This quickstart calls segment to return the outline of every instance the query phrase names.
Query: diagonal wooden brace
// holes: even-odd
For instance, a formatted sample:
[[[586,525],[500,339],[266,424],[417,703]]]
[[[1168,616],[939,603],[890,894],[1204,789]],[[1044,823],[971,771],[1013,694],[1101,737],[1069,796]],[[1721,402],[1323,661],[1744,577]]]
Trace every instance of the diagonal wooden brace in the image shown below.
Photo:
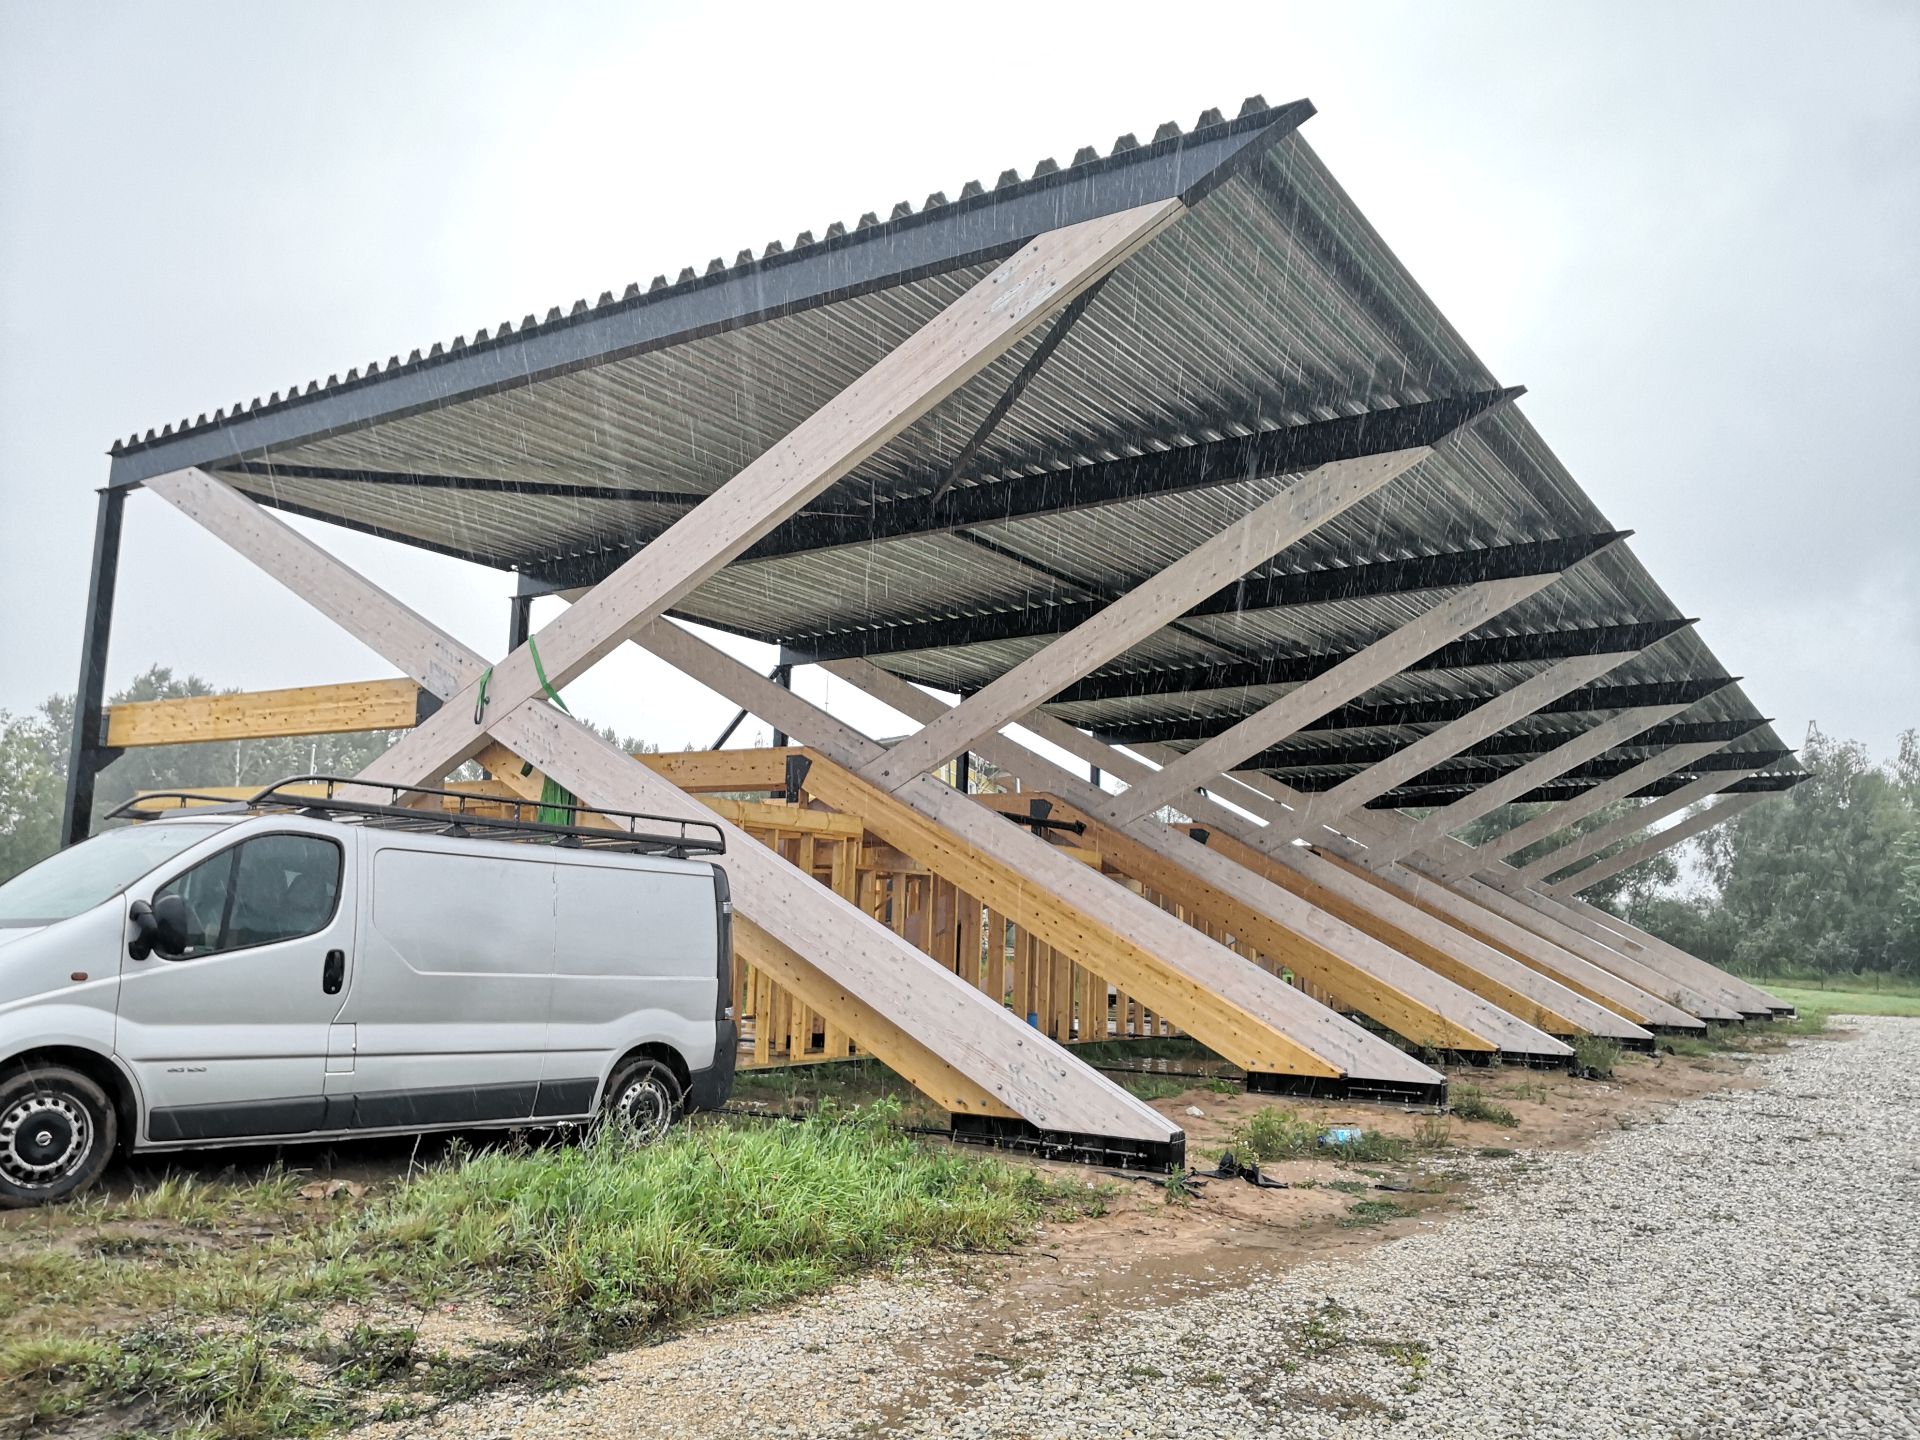
[[[1478,583],[1460,590],[1314,679],[1303,684],[1136,783],[1106,806],[1106,818],[1121,823],[1146,816],[1212,782],[1216,777],[1296,732],[1304,725],[1405,669],[1407,665],[1483,624],[1557,579],[1557,573]]]
[[[483,707],[477,675],[448,698],[448,703],[365,771],[364,778],[411,784],[437,778],[484,746],[491,722],[583,673],[854,468],[1186,212],[1180,200],[1165,200],[1047,232],[1030,242],[638,553],[490,670]]]
[[[1332,462],[1303,476],[1226,528],[896,745],[861,772],[871,782],[890,790],[930,771],[967,749],[972,740],[992,733],[1166,626],[1207,595],[1213,594],[1372,493],[1432,453],[1428,445]]]
[[[1493,1048],[1537,1058],[1562,1056],[1566,1048],[1532,1024],[1440,968],[1415,959],[1392,941],[1332,913],[1150,817],[1109,828],[1099,818],[1104,792],[1002,735],[978,742],[979,752],[1038,791],[1055,793],[1097,836],[1096,847],[1116,858],[1119,868],[1162,891],[1177,890],[1193,895],[1202,910],[1231,919],[1231,928],[1253,939],[1261,950],[1294,960],[1301,969],[1362,1013],[1408,1038],[1463,1033],[1476,1037],[1457,1048]],[[863,660],[829,663],[827,670],[913,718],[934,718],[945,703]],[[1581,1007],[1577,996],[1553,996],[1535,986],[1548,1003],[1528,1005],[1527,1015]],[[1490,956],[1480,958],[1482,971],[1515,969]],[[1041,713],[1022,722],[1040,727],[1060,724]]]
[[[1017,1115],[1044,1132],[1119,1138],[1152,1148],[1178,1145],[1178,1128],[867,916],[737,829],[721,821],[729,846],[725,860],[743,916],[769,938],[769,962],[786,965],[808,995],[846,994],[845,1024],[860,1043],[956,1113],[989,1117]],[[485,670],[485,660],[231,488],[200,472],[187,470],[148,481],[152,489],[436,694],[456,694]],[[495,738],[592,804],[712,821],[706,807],[549,705],[536,705],[492,718]]]
[[[1337,1077],[1411,1087],[1430,1087],[1438,1081],[1435,1072],[1208,938],[1151,902],[1011,825],[932,776],[917,776],[890,793],[963,844],[1017,871],[1033,889],[1077,914],[1077,924],[1112,935],[1147,956],[1163,992],[1162,1013],[1237,1064],[1263,1073]],[[809,742],[837,765],[857,775],[884,747],[671,622],[662,622],[639,637],[643,647],[737,704]],[[1222,1000],[1238,1014],[1234,1023],[1219,1023],[1214,1011]],[[1558,1042],[1539,1034],[1541,1047],[1550,1052]]]

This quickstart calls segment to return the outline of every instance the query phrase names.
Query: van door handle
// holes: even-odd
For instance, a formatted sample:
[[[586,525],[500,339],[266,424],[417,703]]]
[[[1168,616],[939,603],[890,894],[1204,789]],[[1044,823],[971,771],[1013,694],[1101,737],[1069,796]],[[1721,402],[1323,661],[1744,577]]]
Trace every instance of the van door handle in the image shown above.
[[[345,960],[344,950],[334,949],[326,953],[323,969],[323,992],[330,995],[337,994],[341,991],[344,982]]]

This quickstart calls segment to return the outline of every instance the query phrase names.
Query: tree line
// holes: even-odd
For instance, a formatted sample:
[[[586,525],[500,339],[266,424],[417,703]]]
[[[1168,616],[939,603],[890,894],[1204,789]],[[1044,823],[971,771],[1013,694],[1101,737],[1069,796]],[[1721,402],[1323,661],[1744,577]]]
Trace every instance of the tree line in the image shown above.
[[[1584,892],[1583,897],[1709,961],[1746,975],[1920,973],[1920,735],[1908,730],[1891,760],[1880,764],[1857,742],[1834,740],[1813,729],[1801,756],[1812,777],[1795,788]],[[363,734],[208,743],[129,750],[100,774],[96,789],[96,819],[143,790],[266,783],[299,773],[355,774],[395,740],[398,731]],[[74,701],[58,695],[27,715],[0,714],[0,881],[34,863],[57,848]],[[155,665],[111,699],[117,703],[220,694],[202,678]],[[1544,807],[1505,806],[1461,833],[1469,841],[1500,833]],[[1573,832],[1604,825],[1624,810],[1614,806],[1582,820]],[[634,753],[658,747],[601,730],[606,738]],[[1539,844],[1538,852],[1565,843],[1565,832]],[[1513,859],[1524,864],[1538,851],[1522,850]]]

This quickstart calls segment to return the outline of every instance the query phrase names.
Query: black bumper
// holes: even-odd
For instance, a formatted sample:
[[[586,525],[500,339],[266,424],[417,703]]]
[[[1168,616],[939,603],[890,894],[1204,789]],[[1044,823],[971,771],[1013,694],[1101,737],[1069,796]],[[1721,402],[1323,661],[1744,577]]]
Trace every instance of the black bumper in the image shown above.
[[[713,1063],[707,1068],[691,1072],[684,1107],[689,1111],[718,1109],[730,1094],[736,1070],[738,1040],[736,1022],[730,1019],[715,1021],[715,1046]]]

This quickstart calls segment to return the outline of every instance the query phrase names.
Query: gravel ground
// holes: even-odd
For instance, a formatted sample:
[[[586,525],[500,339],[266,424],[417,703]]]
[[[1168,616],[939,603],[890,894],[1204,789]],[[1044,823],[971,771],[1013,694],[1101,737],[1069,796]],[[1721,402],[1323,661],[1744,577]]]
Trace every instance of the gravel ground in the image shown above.
[[[1479,1162],[1475,1204],[1362,1254],[1229,1278],[1197,1276],[1186,1297],[1163,1290],[1127,1306],[1054,1301],[1015,1311],[951,1281],[870,1280],[822,1301],[603,1361],[586,1387],[541,1400],[500,1395],[388,1433],[482,1440],[548,1434],[593,1437],[884,1435],[962,1437],[1606,1437],[1920,1437],[1920,1021],[1856,1020],[1851,1038],[1798,1044],[1753,1066],[1761,1088],[1710,1094],[1582,1150]]]

